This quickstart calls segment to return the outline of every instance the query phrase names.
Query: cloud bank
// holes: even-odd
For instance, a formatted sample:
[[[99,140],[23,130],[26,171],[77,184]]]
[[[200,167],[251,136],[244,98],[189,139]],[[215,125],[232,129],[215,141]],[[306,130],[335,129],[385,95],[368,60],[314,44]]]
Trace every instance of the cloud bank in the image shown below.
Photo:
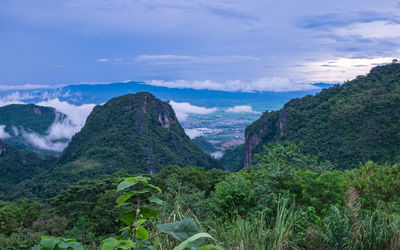
[[[247,105],[239,105],[241,106],[236,106],[226,109],[225,111],[229,113],[247,113],[260,114],[260,112],[254,111],[251,106]]]
[[[224,82],[220,82],[208,80],[200,81],[187,81],[183,80],[171,81],[154,80],[145,82],[146,84],[154,86],[159,86],[171,88],[187,88],[199,90],[201,89],[216,90],[220,91],[237,92],[257,92],[255,91],[264,92],[262,91],[277,92],[302,91],[307,90],[319,89],[320,88],[312,84],[306,83],[300,83],[288,80],[289,79],[275,77],[269,78],[270,77],[265,77],[254,81],[246,82],[239,80],[232,80]]]
[[[392,21],[386,20],[378,20],[380,21],[364,22],[359,22],[343,27],[333,30],[338,35],[346,37],[357,36],[362,38],[371,39],[383,39],[400,38],[400,24]]]
[[[96,105],[94,104],[85,104],[80,106],[74,105],[64,101],[61,101],[57,98],[53,99],[45,100],[36,103],[36,105],[55,108],[57,110],[55,119],[44,135],[41,135],[31,131],[26,131],[26,129],[19,127],[12,127],[13,136],[21,136],[27,143],[40,149],[58,152],[61,152],[67,145],[72,136],[78,132],[84,125],[87,117]],[[29,93],[22,94],[18,92],[15,92],[0,99],[0,107],[11,104],[27,104],[21,100],[33,98]],[[0,128],[0,139],[7,139],[12,136],[4,131],[5,126],[1,125]]]
[[[369,72],[375,66],[384,64],[391,63],[394,57],[382,57],[360,58],[339,58],[341,57],[328,60],[309,62],[299,67],[299,68],[307,78],[311,81],[315,82],[336,83],[339,81],[341,82],[354,79],[357,75],[363,75]]]
[[[186,121],[189,115],[192,114],[209,114],[217,111],[217,107],[211,108],[206,108],[193,105],[189,103],[185,102],[180,103],[172,101],[168,101],[174,110],[179,121],[181,122]]]
[[[31,90],[36,89],[51,88],[51,86],[49,85],[25,84],[21,84],[23,85],[0,85],[0,91],[20,90]]]
[[[5,131],[5,125],[0,125],[0,139],[6,139],[10,138],[10,135],[6,132]]]
[[[53,151],[60,152],[66,147],[69,141],[73,135],[80,131],[80,130],[84,125],[87,117],[94,108],[95,104],[86,104],[79,106],[74,105],[67,103],[69,102],[61,101],[57,98],[55,99],[49,100],[36,103],[37,105],[42,106],[53,107],[58,111],[66,115],[66,117],[61,115],[60,113],[56,113],[56,119],[50,127],[44,136],[33,133],[29,133],[25,131],[20,131],[22,136],[31,144],[41,149]]]

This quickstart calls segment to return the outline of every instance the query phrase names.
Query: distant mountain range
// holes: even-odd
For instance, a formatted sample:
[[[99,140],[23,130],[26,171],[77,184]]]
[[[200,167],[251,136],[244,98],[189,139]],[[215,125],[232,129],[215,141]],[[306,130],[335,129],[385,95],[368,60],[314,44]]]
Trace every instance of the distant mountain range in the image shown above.
[[[105,102],[114,97],[139,92],[150,92],[158,98],[162,100],[173,100],[177,102],[188,102],[194,105],[205,107],[230,107],[242,105],[251,105],[253,109],[258,111],[273,110],[279,109],[284,103],[293,98],[300,97],[310,94],[317,94],[321,89],[317,89],[302,91],[278,92],[256,92],[252,93],[232,92],[209,90],[181,89],[147,85],[143,82],[130,81],[131,82],[103,84],[89,84],[69,85],[64,87],[32,90],[19,90],[20,96],[17,98],[21,98],[26,102],[36,103],[45,99],[57,98],[63,101],[66,101],[72,104],[79,105],[89,103],[100,104]],[[318,83],[314,85],[322,89],[333,86],[333,84]],[[4,91],[0,93],[0,98],[16,92],[14,91]]]

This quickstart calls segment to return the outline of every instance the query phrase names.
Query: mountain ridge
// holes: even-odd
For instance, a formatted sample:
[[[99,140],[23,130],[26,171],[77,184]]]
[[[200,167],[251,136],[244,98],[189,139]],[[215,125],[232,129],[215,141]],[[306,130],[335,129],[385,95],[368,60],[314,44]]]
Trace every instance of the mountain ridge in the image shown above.
[[[250,167],[254,153],[260,152],[263,144],[291,141],[302,144],[305,153],[316,155],[321,160],[329,160],[341,169],[353,168],[366,161],[371,160],[381,163],[393,163],[399,160],[400,144],[400,64],[390,64],[373,68],[367,76],[359,76],[354,80],[323,90],[314,96],[309,95],[302,98],[293,99],[285,104],[283,108],[278,111],[266,112],[256,121],[246,128],[246,136],[244,162],[244,167]]]

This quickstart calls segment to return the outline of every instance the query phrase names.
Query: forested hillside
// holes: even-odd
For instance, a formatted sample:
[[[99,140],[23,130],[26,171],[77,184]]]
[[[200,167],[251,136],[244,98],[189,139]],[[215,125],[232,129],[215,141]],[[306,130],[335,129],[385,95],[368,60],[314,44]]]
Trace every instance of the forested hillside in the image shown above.
[[[26,196],[44,200],[54,196],[60,191],[81,180],[99,178],[103,176],[120,172],[126,175],[141,173],[154,173],[169,165],[174,165],[182,167],[189,166],[198,166],[207,169],[222,168],[221,164],[203,151],[190,140],[177,120],[174,112],[170,105],[157,99],[149,93],[144,92],[115,98],[101,106],[97,106],[89,116],[85,125],[80,132],[74,136],[60,158],[46,159],[40,166],[47,166],[38,171],[31,171],[29,175],[21,175],[20,189],[24,190]],[[6,158],[4,162],[4,168],[11,168],[18,163],[16,158]],[[5,184],[5,199],[11,199],[15,197],[22,197],[21,192],[17,195],[7,189],[9,185]]]
[[[33,153],[27,153],[13,146],[9,145],[4,142],[0,140],[0,199],[11,198],[16,197],[20,197],[24,195],[19,185],[19,183],[36,175],[46,170],[46,166],[52,161],[49,157],[47,161],[43,160]]]
[[[51,125],[57,120],[62,121],[66,116],[53,108],[40,106],[33,104],[12,104],[0,108],[0,126],[2,126],[4,131],[7,135],[4,139],[6,142],[19,148],[44,155],[49,154],[49,153],[33,144],[28,140],[29,134],[34,134],[38,136],[46,136]]]
[[[265,112],[260,119],[256,121],[246,129],[246,138],[244,167],[251,165],[254,153],[262,151],[262,145],[273,142],[280,142],[291,141],[301,144],[305,153],[316,156],[321,160],[328,160],[341,169],[348,169],[356,167],[370,160],[380,163],[394,163],[400,161],[400,64],[394,63],[389,65],[376,67],[366,76],[360,76],[356,79],[337,86],[322,90],[319,94],[291,100],[281,110],[272,112]]]
[[[104,165],[108,172],[124,169],[130,173],[152,173],[157,172],[167,165],[173,165],[186,166],[190,165],[199,166],[209,169],[220,166],[218,162],[214,160],[195,145],[190,140],[179,123],[171,106],[167,103],[155,98],[152,94],[144,92],[114,98],[102,106],[96,106],[87,119],[86,123],[80,132],[75,135],[61,156],[60,163],[67,163],[85,160]]]

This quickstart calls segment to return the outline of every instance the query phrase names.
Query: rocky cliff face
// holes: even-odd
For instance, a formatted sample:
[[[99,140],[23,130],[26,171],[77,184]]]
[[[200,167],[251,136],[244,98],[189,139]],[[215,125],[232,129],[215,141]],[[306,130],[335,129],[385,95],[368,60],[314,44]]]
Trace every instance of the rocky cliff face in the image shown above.
[[[256,121],[252,124],[246,128],[245,137],[245,141],[244,168],[250,167],[253,157],[255,151],[261,147],[260,143],[265,140],[269,140],[273,138],[273,137],[277,132],[278,126],[278,118],[282,116],[282,112],[265,112],[260,119]],[[283,129],[286,125],[286,112],[284,113],[285,121],[282,122]]]
[[[180,125],[171,106],[166,102],[161,101],[149,93],[142,92],[114,98],[102,106],[96,106],[88,118],[85,125],[79,133],[74,136],[61,157],[61,163],[75,162],[83,159],[97,162],[106,167],[105,172],[113,172],[119,169],[123,169],[133,173],[137,172],[152,173],[156,172],[167,165],[177,165],[181,166],[196,165],[208,169],[216,167],[221,168],[220,164],[193,144]]]

